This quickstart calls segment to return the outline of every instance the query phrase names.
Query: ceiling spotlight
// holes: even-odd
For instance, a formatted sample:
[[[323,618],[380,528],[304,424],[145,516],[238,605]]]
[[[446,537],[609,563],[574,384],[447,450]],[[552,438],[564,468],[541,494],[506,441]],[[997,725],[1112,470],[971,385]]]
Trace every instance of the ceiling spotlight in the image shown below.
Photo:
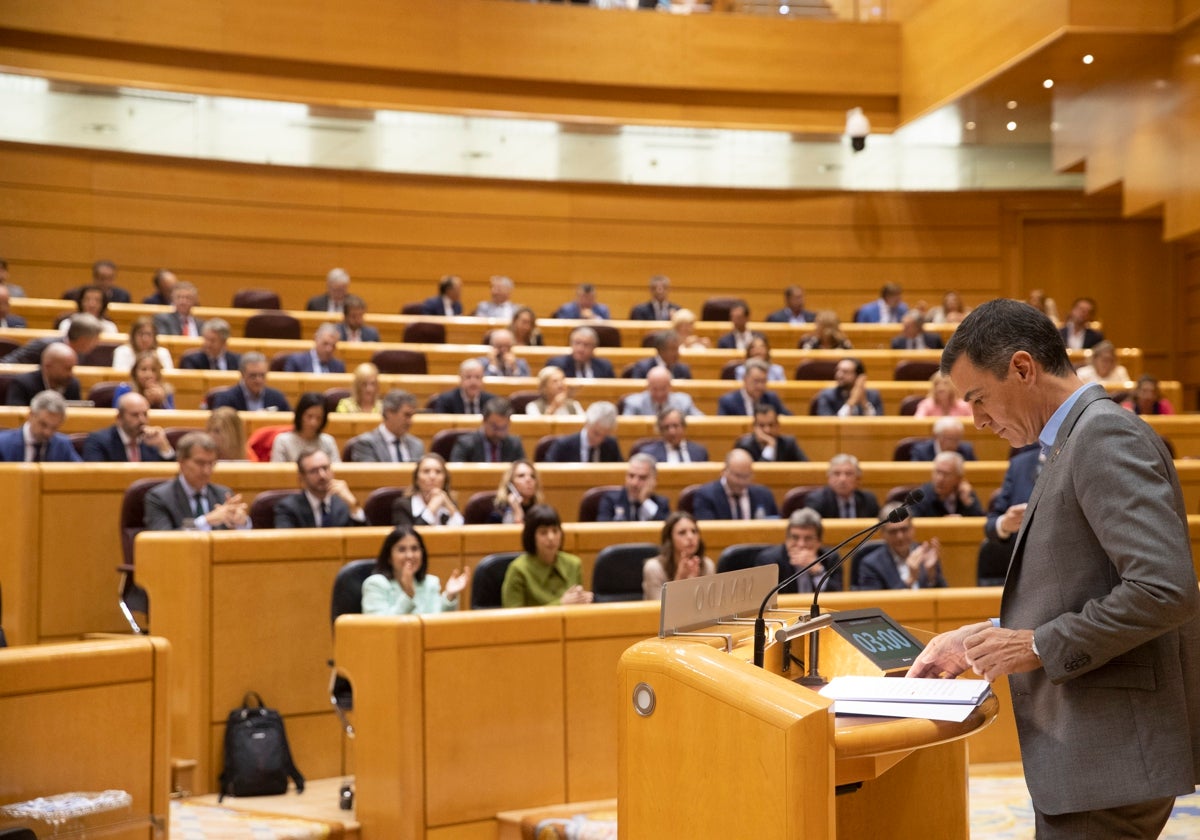
[[[789,6],[785,4],[781,4],[779,8],[779,12],[781,15],[785,15],[789,14],[790,10]]]
[[[852,150],[857,153],[865,149],[866,139],[870,132],[871,128],[869,120],[863,112],[862,107],[855,107],[847,111],[845,134],[850,137]]]
[[[967,121],[964,126],[966,130],[971,131],[976,129],[976,121]]]
[[[1007,110],[1015,110],[1018,106],[1017,101],[1013,100],[1009,100],[1006,104]]]
[[[1083,55],[1082,62],[1086,65],[1091,65],[1094,61],[1094,56],[1090,54]]]
[[[1011,131],[1015,131],[1017,127],[1017,123],[1014,121],[1009,121],[1006,125],[1007,130]]]
[[[1051,89],[1054,85],[1054,80],[1049,78],[1044,80],[1042,84],[1045,89]]]

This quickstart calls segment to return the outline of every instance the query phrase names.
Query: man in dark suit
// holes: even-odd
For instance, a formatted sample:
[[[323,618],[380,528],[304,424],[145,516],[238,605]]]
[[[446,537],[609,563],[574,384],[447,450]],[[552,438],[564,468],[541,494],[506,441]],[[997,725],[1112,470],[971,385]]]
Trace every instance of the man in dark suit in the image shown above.
[[[155,305],[171,305],[171,292],[177,281],[176,275],[168,269],[158,269],[151,279],[156,292],[142,299],[142,304]]]
[[[903,289],[899,284],[890,282],[884,284],[881,289],[879,298],[862,306],[855,312],[855,323],[900,323],[904,315],[908,310],[908,306],[902,300]]]
[[[558,437],[551,446],[546,457],[547,462],[563,463],[595,462],[619,462],[623,460],[618,442],[613,435],[617,425],[617,412],[614,403],[598,400],[590,405],[585,414],[585,423],[581,431]]]
[[[634,364],[628,376],[635,379],[645,379],[650,370],[658,367],[664,367],[670,371],[672,378],[679,379],[692,379],[692,374],[690,368],[679,360],[680,356],[680,340],[678,334],[673,330],[663,330],[655,337],[654,344],[656,355],[650,358],[640,360]]]
[[[422,305],[422,314],[437,316],[461,316],[463,311],[461,300],[463,283],[460,277],[452,275],[446,275],[441,278],[438,285],[438,295],[426,299]]]
[[[110,303],[131,303],[131,297],[128,291],[115,285],[117,274],[117,267],[111,260],[97,260],[92,267],[92,285],[98,286],[104,290],[106,299]],[[83,288],[79,286],[69,290],[62,296],[66,299],[77,301]]]
[[[586,319],[609,320],[610,312],[607,306],[596,301],[596,287],[590,283],[583,283],[576,288],[576,300],[561,305],[551,316],[557,319]]]
[[[644,453],[652,457],[657,463],[688,463],[709,461],[709,453],[706,447],[686,439],[687,422],[685,413],[673,407],[661,411],[655,420],[660,437],[642,449]]]
[[[235,494],[227,487],[210,483],[213,469],[219,459],[216,441],[207,432],[197,431],[184,435],[179,442],[177,457],[180,475],[155,487],[146,494],[144,501],[144,525],[147,530],[163,531],[176,530],[226,530],[247,529],[251,527],[247,506],[239,494]]]
[[[73,350],[77,359],[86,358],[97,346],[104,327],[96,317],[87,313],[78,313],[71,315],[66,335],[34,339],[17,348],[0,359],[1,364],[39,364],[44,350],[52,344],[65,344]]]
[[[879,505],[874,493],[858,488],[861,477],[861,468],[856,457],[846,453],[839,453],[829,460],[826,486],[811,492],[805,500],[805,506],[817,511],[824,519],[843,518],[876,518],[879,514]]]
[[[887,523],[882,530],[884,544],[866,553],[857,561],[858,569],[854,573],[857,589],[866,590],[943,588],[947,586],[940,561],[940,544],[937,537],[919,544],[913,540],[914,525],[910,517],[898,523]],[[889,503],[882,508],[880,516],[883,520],[900,505],[896,503]]]
[[[40,365],[38,369],[17,376],[10,380],[7,391],[6,404],[12,406],[30,405],[35,395],[48,390],[58,393],[66,400],[77,401],[81,399],[81,387],[78,379],[73,376],[73,369],[78,359],[75,352],[66,342],[55,342],[47,345],[41,355]]]
[[[776,323],[806,324],[814,321],[815,313],[805,309],[805,294],[803,288],[797,285],[790,285],[785,290],[785,306],[781,309],[771,313],[767,317],[767,322]]]
[[[480,429],[473,433],[459,437],[455,442],[450,458],[451,462],[508,463],[526,457],[522,441],[519,437],[509,434],[512,406],[508,399],[496,397],[485,402],[483,409],[483,417]]]
[[[497,397],[483,389],[484,366],[478,359],[466,359],[460,365],[460,387],[439,394],[430,402],[429,408],[432,413],[445,414],[482,414],[487,403]]]
[[[324,323],[317,328],[312,349],[290,355],[285,359],[284,372],[321,374],[336,373],[345,373],[345,364],[335,357],[339,335],[338,327],[331,323]]]
[[[721,396],[718,401],[718,416],[753,416],[759,404],[769,404],[779,415],[789,415],[793,414],[783,404],[778,395],[768,389],[769,365],[761,359],[750,359],[745,363],[742,383],[742,387]]]
[[[637,453],[630,457],[623,488],[606,493],[600,500],[596,521],[601,522],[630,521],[664,521],[669,514],[669,500],[664,496],[655,494],[657,476],[655,460],[646,453]]]
[[[800,577],[780,590],[781,594],[813,592],[816,585],[828,569],[836,565],[840,558],[836,552],[823,563],[816,563],[817,558],[829,550],[821,542],[823,535],[823,525],[820,515],[810,508],[801,508],[794,511],[789,517],[783,543],[763,549],[755,559],[754,566],[776,566],[779,576],[780,583],[803,569],[807,569]],[[842,591],[842,568],[835,568],[825,585],[824,591]]]
[[[274,508],[274,528],[309,528],[359,526],[369,524],[364,511],[345,481],[335,478],[329,456],[317,447],[304,449],[296,460],[301,491],[280,500]]]
[[[736,441],[734,446],[749,452],[755,461],[779,462],[791,462],[808,461],[807,457],[799,445],[795,437],[781,433],[778,412],[769,403],[756,406],[753,430]]]
[[[168,335],[198,337],[201,333],[201,322],[191,313],[198,301],[198,290],[193,284],[186,282],[176,282],[171,292],[172,312],[155,314],[153,320],[156,331],[161,335]]]
[[[143,396],[135,392],[128,392],[120,397],[117,403],[117,415],[115,425],[90,433],[86,439],[83,448],[83,460],[91,462],[160,462],[174,460],[175,453],[162,428],[148,424],[149,403]]]
[[[419,461],[425,450],[423,441],[409,433],[413,417],[417,409],[417,400],[412,394],[399,389],[392,389],[381,398],[382,410],[382,421],[379,427],[354,437],[349,443],[350,461],[358,463],[403,463]]]
[[[754,337],[761,336],[761,333],[750,330],[748,326],[750,311],[748,304],[743,301],[739,301],[730,308],[729,314],[731,326],[731,331],[719,337],[717,347],[721,349],[734,349],[744,351]]]
[[[10,307],[11,293],[9,289],[6,285],[0,284],[0,328],[26,328],[26,320],[21,316],[12,314]]]
[[[962,421],[956,417],[940,417],[933,424],[933,438],[915,442],[910,449],[910,461],[931,461],[941,452],[957,452],[967,461],[978,460],[971,444],[962,440],[964,429]]]
[[[240,361],[241,380],[237,384],[214,395],[209,406],[210,409],[227,406],[239,411],[291,411],[291,406],[283,393],[266,385],[267,374],[269,366],[265,356],[254,350],[243,355]]]
[[[346,295],[343,302],[343,321],[337,325],[339,340],[350,342],[380,342],[380,334],[377,328],[365,324],[366,301],[356,295]]]
[[[66,406],[62,396],[54,391],[43,391],[32,398],[28,420],[18,428],[0,432],[0,462],[78,462],[82,460],[68,437],[57,431],[65,420]]]
[[[891,350],[907,350],[940,349],[944,346],[940,335],[923,331],[924,322],[921,314],[912,309],[903,316],[901,323],[902,333],[891,340]]]
[[[596,331],[585,325],[572,330],[569,339],[572,353],[566,355],[551,357],[545,364],[561,368],[567,377],[580,378],[615,378],[615,373],[611,362],[594,354],[599,341]]]
[[[977,566],[977,585],[1003,585],[1012,552],[1012,538],[1020,528],[1028,501],[1045,460],[1040,446],[1035,443],[1013,452],[1000,489],[990,502],[985,525],[985,539],[979,550]]]
[[[325,312],[340,314],[344,313],[345,308],[350,277],[343,268],[333,268],[327,273],[326,282],[326,293],[309,299],[306,304],[306,311]]]
[[[914,517],[983,516],[984,511],[975,492],[965,477],[964,460],[956,451],[940,452],[933,460],[932,480],[920,486],[924,496],[922,500],[910,506],[910,514]]]
[[[670,320],[672,313],[679,309],[678,305],[669,301],[670,279],[663,275],[656,275],[651,277],[649,282],[650,300],[632,307],[629,318],[633,320],[657,320],[666,321]]]
[[[693,499],[693,513],[697,520],[761,519],[778,517],[778,508],[769,488],[753,483],[753,459],[745,450],[734,448],[726,455],[723,470],[720,478],[702,485],[696,490]]]
[[[1080,297],[1075,300],[1062,327],[1059,332],[1068,349],[1089,349],[1104,340],[1104,334],[1100,331],[1091,328],[1087,325],[1094,319],[1096,305],[1093,299],[1086,297]]]
[[[847,358],[839,361],[835,368],[835,386],[821,391],[817,397],[816,414],[822,416],[878,416],[883,414],[882,401],[878,390],[868,388],[865,369],[859,359]]]
[[[184,353],[179,363],[182,369],[205,370],[239,370],[241,355],[227,350],[227,343],[231,333],[230,325],[223,318],[213,318],[204,322],[201,328],[202,348]]]

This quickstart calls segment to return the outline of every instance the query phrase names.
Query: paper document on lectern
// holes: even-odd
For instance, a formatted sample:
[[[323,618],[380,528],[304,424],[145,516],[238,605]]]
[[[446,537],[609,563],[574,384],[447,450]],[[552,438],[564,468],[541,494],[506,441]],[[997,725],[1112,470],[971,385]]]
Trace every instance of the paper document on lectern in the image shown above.
[[[836,714],[899,717],[911,717],[960,722],[966,719],[974,708],[991,693],[990,684],[983,680],[908,679],[883,677],[845,676],[833,678],[819,693],[835,701],[834,710]]]

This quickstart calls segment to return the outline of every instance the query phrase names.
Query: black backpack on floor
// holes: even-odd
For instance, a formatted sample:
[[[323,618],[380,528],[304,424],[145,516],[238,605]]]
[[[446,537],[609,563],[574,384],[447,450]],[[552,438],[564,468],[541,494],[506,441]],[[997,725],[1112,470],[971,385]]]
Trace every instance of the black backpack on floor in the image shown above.
[[[258,694],[252,691],[244,695],[242,707],[232,710],[227,719],[224,743],[224,768],[220,776],[220,789],[219,802],[226,794],[238,797],[284,794],[287,790],[289,777],[293,780],[298,794],[304,791],[304,779],[293,762],[281,717],[277,711],[267,708]],[[252,699],[258,704],[255,708],[250,705]]]

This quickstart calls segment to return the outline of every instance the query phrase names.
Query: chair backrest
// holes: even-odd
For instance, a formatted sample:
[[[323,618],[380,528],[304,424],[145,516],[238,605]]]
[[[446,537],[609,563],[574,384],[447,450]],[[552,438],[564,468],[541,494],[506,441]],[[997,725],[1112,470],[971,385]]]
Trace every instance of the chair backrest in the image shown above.
[[[618,374],[619,378],[624,378],[631,379],[635,378],[635,369],[637,365],[637,362],[630,362],[622,367]]]
[[[2,590],[0,590],[0,648],[7,647],[7,642],[3,627],[2,602]],[[30,835],[35,840],[36,840],[36,836]]]
[[[66,435],[78,455],[79,454],[82,458],[85,443],[89,434],[86,432],[77,432]]]
[[[656,436],[639,437],[633,442],[628,453],[631,458],[633,455],[644,451],[657,442],[662,439]]]
[[[351,561],[342,566],[335,578],[332,589],[330,619],[332,625],[340,615],[361,613],[362,587],[364,580],[373,573],[375,559],[361,559]]]
[[[78,365],[82,366],[105,367],[111,367],[117,345],[103,343],[98,345],[78,359]]]
[[[593,522],[597,521],[598,510],[601,499],[608,492],[621,489],[620,485],[605,485],[590,488],[586,490],[581,498],[578,513],[578,522]]]
[[[851,590],[861,590],[861,565],[859,561],[877,548],[886,544],[883,539],[873,539],[866,542],[845,559],[849,567],[849,585],[844,589]],[[843,581],[847,576],[843,575]]]
[[[837,361],[828,359],[806,359],[797,365],[793,379],[811,381],[818,380],[822,381],[834,379]]]
[[[9,383],[18,374],[6,372],[0,372],[0,404],[7,404],[6,400]]]
[[[351,389],[339,387],[327,388],[323,393],[325,411],[330,414],[336,412],[338,403],[343,399],[352,396]]]
[[[539,392],[535,390],[518,390],[511,393],[508,398],[512,407],[513,415],[525,415],[528,404],[537,400],[540,396]]]
[[[701,307],[700,321],[724,321],[729,319],[731,308],[743,300],[733,297],[718,297],[707,298]]]
[[[914,416],[918,406],[925,396],[918,394],[906,396],[902,399],[899,408],[899,415],[904,416]]]
[[[552,434],[543,436],[536,442],[534,453],[534,462],[542,462],[546,461],[550,450],[558,436]]]
[[[454,446],[459,438],[474,433],[472,429],[441,429],[435,433],[430,443],[430,451],[439,455],[446,461],[450,461]]]
[[[271,529],[275,528],[274,519],[275,506],[283,498],[296,492],[296,490],[278,489],[261,491],[254,499],[249,508],[249,516],[254,530]]]
[[[799,485],[788,490],[783,499],[780,508],[780,517],[785,520],[795,511],[805,506],[806,500],[809,494],[815,490],[820,489],[822,485]]]
[[[977,586],[999,586],[1004,584],[1013,547],[1011,542],[1007,544],[985,538],[981,542],[977,557]]]
[[[928,440],[928,436],[912,436],[902,438],[897,442],[893,452],[893,461],[911,461],[911,452],[913,447],[916,443]]]
[[[722,366],[720,378],[724,380],[736,380],[736,371],[739,366],[744,364],[743,360],[735,359],[727,362]]]
[[[891,488],[886,495],[885,499],[885,503],[898,502],[903,502],[908,493],[915,489],[917,485],[902,485]]]
[[[141,478],[133,481],[126,490],[123,497],[119,520],[124,564],[131,567],[134,562],[133,550],[135,536],[144,529],[144,498],[147,492],[162,483],[174,479],[150,478]]]
[[[653,543],[641,542],[617,544],[606,546],[597,554],[593,570],[592,587],[595,602],[632,601],[643,600],[642,580],[642,571],[646,560],[658,554],[661,547]]]
[[[444,344],[446,340],[445,326],[440,323],[418,321],[406,325],[403,332],[403,341],[407,343],[429,343]]]
[[[487,524],[495,507],[496,494],[491,491],[479,491],[471,495],[463,509],[464,523],[468,525],[477,524]]]
[[[371,359],[381,373],[388,374],[402,374],[427,375],[427,363],[425,354],[419,351],[388,349],[375,352]]]
[[[509,565],[521,552],[513,551],[491,553],[482,558],[473,572],[471,583],[471,609],[488,609],[501,607],[501,590],[506,571]]]
[[[808,413],[811,417],[819,415],[820,393],[816,394],[810,399]]]
[[[768,543],[738,543],[726,547],[718,557],[717,566],[718,573],[748,568],[754,565],[755,560],[760,552],[771,545]]]
[[[177,448],[179,442],[183,436],[191,432],[197,431],[197,429],[192,427],[165,427],[164,434],[173,448]]]
[[[694,513],[693,504],[695,494],[701,486],[700,484],[693,484],[685,487],[680,491],[677,502],[677,509],[692,514]]]
[[[5,356],[17,349],[22,344],[6,339],[0,338],[0,357]]]
[[[90,387],[86,398],[93,403],[94,407],[99,408],[112,408],[115,392],[122,383],[110,381],[102,381],[96,383]]]
[[[264,289],[243,289],[235,293],[232,299],[232,308],[238,308],[268,310],[278,310],[282,308],[280,296],[273,291]]]
[[[392,524],[391,512],[394,501],[405,493],[405,488],[389,486],[377,488],[370,493],[363,504],[364,513],[371,526],[388,526]]]
[[[400,310],[401,314],[410,315],[423,315],[423,302],[418,301],[404,304]]]
[[[292,426],[277,425],[259,428],[250,434],[247,440],[247,447],[251,460],[258,462],[269,462],[274,439],[281,433],[292,430]]]
[[[612,325],[604,324],[589,323],[588,326],[594,330],[597,336],[597,347],[622,347],[620,330]]]
[[[269,370],[272,372],[284,372],[287,363],[288,357],[292,355],[292,351],[281,351],[272,355],[269,362]]]
[[[301,325],[298,319],[288,314],[281,312],[259,312],[246,318],[244,333],[245,338],[270,338],[300,340],[301,336]]]
[[[896,364],[892,378],[897,381],[928,381],[933,374],[939,370],[940,363],[936,361],[918,360],[902,360]]]

